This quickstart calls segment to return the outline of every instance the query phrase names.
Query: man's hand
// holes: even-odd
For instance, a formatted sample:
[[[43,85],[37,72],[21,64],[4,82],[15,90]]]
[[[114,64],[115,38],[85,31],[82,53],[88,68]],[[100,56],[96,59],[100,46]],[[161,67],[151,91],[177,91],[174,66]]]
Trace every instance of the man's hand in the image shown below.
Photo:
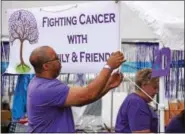
[[[117,87],[118,87],[123,80],[123,74],[118,72],[119,71],[115,72],[110,76],[108,81],[104,89],[97,97],[97,99],[101,98],[103,96],[109,91],[111,91],[109,90]]]
[[[107,88],[110,89],[118,87],[123,80],[123,78],[124,78],[122,73],[119,73],[118,71],[114,73],[113,73],[109,79],[107,85],[106,89]]]
[[[107,65],[109,65],[112,69],[116,69],[117,68],[125,61],[123,53],[122,53],[119,51],[116,52],[111,54],[111,55],[107,61]]]

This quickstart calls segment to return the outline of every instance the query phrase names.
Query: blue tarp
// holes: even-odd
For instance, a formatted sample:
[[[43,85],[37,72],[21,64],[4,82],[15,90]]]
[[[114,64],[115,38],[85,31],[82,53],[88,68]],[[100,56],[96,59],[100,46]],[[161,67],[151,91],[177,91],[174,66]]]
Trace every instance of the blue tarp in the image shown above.
[[[152,62],[126,62],[122,64],[121,67],[121,71],[127,73],[135,73],[140,70],[144,68],[152,68]],[[170,65],[170,68],[176,68],[174,67],[178,68],[182,68],[185,67],[185,61],[183,60],[179,60],[177,61],[172,61]]]
[[[1,62],[1,74],[3,74],[6,70],[9,64],[9,62]]]
[[[135,73],[139,70],[143,69],[144,68],[152,68],[152,63],[150,62],[125,62],[121,67],[121,71],[125,73]]]
[[[27,88],[30,81],[33,77],[35,75],[29,74],[22,74],[18,76],[18,79],[17,84],[15,90],[13,102],[12,113],[12,119],[14,120],[18,120],[23,117],[24,117],[26,112],[26,108],[27,92]]]

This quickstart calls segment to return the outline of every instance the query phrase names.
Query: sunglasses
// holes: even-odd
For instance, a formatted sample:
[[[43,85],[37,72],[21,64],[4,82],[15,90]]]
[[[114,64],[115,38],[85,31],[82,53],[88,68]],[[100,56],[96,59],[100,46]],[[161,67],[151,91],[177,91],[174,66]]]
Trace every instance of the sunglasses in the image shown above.
[[[60,63],[60,59],[57,57],[55,57],[55,58],[47,61],[42,64],[48,63],[54,61],[59,61]]]

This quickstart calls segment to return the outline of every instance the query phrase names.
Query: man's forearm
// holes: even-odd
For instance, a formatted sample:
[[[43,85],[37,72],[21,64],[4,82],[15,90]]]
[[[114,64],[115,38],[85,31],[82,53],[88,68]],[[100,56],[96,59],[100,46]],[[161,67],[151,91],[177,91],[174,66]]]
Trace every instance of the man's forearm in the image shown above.
[[[109,83],[110,82],[107,82],[107,83],[103,90],[101,90],[101,91],[96,97],[93,101],[95,101],[99,99],[112,89],[110,88]]]
[[[88,92],[92,94],[93,94],[94,97],[92,98],[96,99],[98,95],[99,96],[101,94],[103,93],[101,92],[106,92],[107,88],[106,90],[107,86],[108,80],[112,72],[111,70],[107,69],[103,69],[100,73],[96,78],[94,81],[93,81],[87,86],[89,91]]]
[[[99,93],[96,99],[97,100],[101,98],[103,96],[109,91],[111,90],[110,85],[109,87],[109,83],[108,81],[105,87],[101,92],[100,95]]]
[[[79,106],[81,106],[92,103],[96,101],[106,94],[110,89],[109,86],[108,81],[107,83],[103,90],[102,90],[92,99],[85,103],[81,105]]]

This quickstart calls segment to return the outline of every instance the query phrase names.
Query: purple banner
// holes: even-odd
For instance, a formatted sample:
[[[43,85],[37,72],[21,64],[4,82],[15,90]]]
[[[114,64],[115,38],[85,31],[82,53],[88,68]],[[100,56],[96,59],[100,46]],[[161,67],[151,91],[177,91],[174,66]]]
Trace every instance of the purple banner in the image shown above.
[[[170,70],[171,56],[171,52],[169,48],[163,48],[160,50],[155,52],[156,56],[156,60],[154,62],[152,69],[152,77],[166,76],[168,75]],[[164,68],[162,67],[162,63],[164,62],[166,63]],[[163,58],[164,56],[164,60],[163,62]]]

